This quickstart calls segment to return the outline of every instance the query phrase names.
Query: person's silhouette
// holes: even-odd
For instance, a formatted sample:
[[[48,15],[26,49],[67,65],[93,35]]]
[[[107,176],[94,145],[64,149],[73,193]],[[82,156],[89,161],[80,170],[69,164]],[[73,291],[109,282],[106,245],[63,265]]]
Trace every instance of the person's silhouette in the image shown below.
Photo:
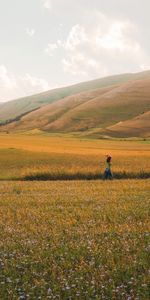
[[[112,177],[111,167],[111,163],[112,157],[110,155],[106,155],[106,168],[104,174],[104,179],[107,180],[107,179],[111,180],[113,176]]]

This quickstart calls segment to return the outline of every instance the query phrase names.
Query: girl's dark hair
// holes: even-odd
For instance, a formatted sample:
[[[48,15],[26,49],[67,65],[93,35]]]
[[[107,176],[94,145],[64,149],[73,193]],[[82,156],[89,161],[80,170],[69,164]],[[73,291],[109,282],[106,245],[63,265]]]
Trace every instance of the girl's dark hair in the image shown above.
[[[111,161],[111,156],[108,156],[106,161],[109,162]]]

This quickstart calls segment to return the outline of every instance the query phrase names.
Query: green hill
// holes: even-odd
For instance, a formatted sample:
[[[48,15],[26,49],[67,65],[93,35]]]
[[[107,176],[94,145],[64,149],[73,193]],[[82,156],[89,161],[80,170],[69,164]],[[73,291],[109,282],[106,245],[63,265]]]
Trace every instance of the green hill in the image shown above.
[[[106,87],[112,85],[114,85],[129,81],[140,77],[141,78],[149,76],[150,78],[150,72],[141,72],[143,73],[131,74],[127,74],[111,76],[86,82],[81,83],[67,87],[55,89],[42,93],[35,95],[22,98],[4,103],[1,104],[0,109],[0,122],[1,124],[6,122],[7,121],[11,121],[17,118],[18,119],[22,116],[36,109],[59,100],[68,96],[77,94],[78,93],[85,91],[89,91],[95,89]]]
[[[93,132],[96,137],[104,135],[118,137],[123,136],[127,137],[138,136],[150,136],[150,129],[148,125],[148,120],[150,108],[150,72],[142,72],[144,73],[133,74],[129,74],[114,76],[76,85],[66,88],[54,90],[40,95],[26,98],[20,100],[20,114],[16,114],[13,121],[9,122],[7,118],[8,124],[0,127],[1,131],[5,130],[10,131],[19,131],[40,130],[50,132],[58,132],[65,133],[82,132],[87,134]],[[11,106],[15,111],[15,104],[19,106],[19,99],[5,104],[2,108],[7,106],[10,110]],[[21,111],[22,107],[21,106],[24,102],[24,111]],[[65,93],[69,93],[72,95],[65,97]],[[90,89],[97,86],[98,84],[100,87],[96,89]],[[31,106],[31,104],[38,105],[40,107]],[[85,88],[85,92],[78,92]],[[30,107],[30,111],[26,110]],[[2,109],[0,109],[1,115],[2,113]]]

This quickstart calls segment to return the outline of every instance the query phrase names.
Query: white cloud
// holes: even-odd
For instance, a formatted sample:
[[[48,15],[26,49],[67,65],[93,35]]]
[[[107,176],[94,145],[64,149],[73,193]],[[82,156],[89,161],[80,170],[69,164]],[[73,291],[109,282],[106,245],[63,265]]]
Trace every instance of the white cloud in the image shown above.
[[[64,69],[64,71],[71,74],[76,76],[77,75],[83,76],[86,78],[88,78],[88,74],[96,76],[100,72],[101,72],[101,76],[106,76],[108,75],[108,71],[106,67],[99,62],[94,59],[82,54],[83,53],[76,53],[76,55],[74,55],[68,59],[69,58],[64,58],[62,61]]]
[[[47,47],[44,51],[46,53],[50,56],[53,56],[54,55],[54,51],[59,48],[57,47],[59,46],[58,42],[54,43],[49,43]]]
[[[64,44],[64,48],[67,50],[75,50],[77,46],[78,46],[82,43],[86,43],[88,41],[88,37],[86,33],[85,32],[85,28],[79,25],[80,24],[75,24],[77,25],[73,26],[71,30],[65,43]]]
[[[23,87],[24,85],[24,90],[28,91],[28,94],[29,92],[28,90],[30,89],[30,93],[36,93],[41,91],[45,91],[49,89],[50,88],[48,83],[45,79],[41,78],[39,78],[32,76],[29,74],[24,74],[26,75],[21,78],[20,77],[20,82],[21,80]]]
[[[0,68],[0,86],[1,94],[3,89],[8,89],[10,90],[16,87],[16,80],[14,76],[12,76],[14,75],[10,73],[9,75],[7,69],[4,65],[1,65]]]
[[[47,48],[47,54],[52,55],[56,49],[63,54],[62,63],[64,71],[76,76],[76,75],[80,75],[85,78],[92,78],[100,76],[106,76],[110,74],[129,72],[134,70],[137,71],[141,69],[141,65],[146,65],[149,59],[136,39],[136,29],[132,23],[128,21],[119,21],[115,19],[112,19],[101,13],[96,11],[91,18],[90,14],[86,18],[86,23],[84,20],[84,24],[77,24],[72,27],[65,40],[58,41],[54,44],[50,44]]]
[[[131,23],[127,22],[120,22],[114,21],[110,26],[108,30],[105,34],[100,34],[100,36],[96,37],[96,45],[99,49],[100,48],[108,50],[118,50],[123,52],[127,50],[128,51],[129,49],[133,51],[133,45],[134,47],[134,51],[138,51],[140,47],[138,43],[130,38],[130,33],[134,27],[133,26]]]
[[[42,3],[44,7],[45,8],[50,10],[52,7],[52,5],[51,0],[42,0]]]
[[[50,87],[48,83],[45,79],[36,77],[29,74],[26,74],[22,76],[17,76],[9,72],[6,67],[6,66],[1,65],[3,66],[0,66],[0,101],[5,101],[34,94],[42,92],[50,89]]]
[[[140,69],[143,71],[150,70],[150,63],[148,64],[142,64],[140,65]]]
[[[87,76],[101,76],[109,74],[110,72],[113,73],[118,68],[113,68],[114,61],[119,64],[122,62],[126,63],[136,59],[136,64],[139,58],[141,61],[141,53],[142,51],[140,46],[132,36],[133,28],[132,24],[128,22],[118,22],[113,20],[109,20],[105,15],[99,14],[99,18],[95,19],[95,23],[94,23],[89,26],[82,27],[78,24],[72,28],[65,43],[66,54],[66,58],[62,61],[65,70],[75,75],[80,74],[87,74]],[[110,70],[109,67],[109,61],[111,61]],[[124,69],[121,70],[124,72]]]
[[[78,53],[77,55],[72,57],[72,58],[69,59],[71,60],[65,59],[62,60],[62,61],[64,68],[65,72],[69,72],[73,75],[77,75],[79,72],[79,64],[80,66],[80,74],[85,76],[86,74],[85,58],[82,54]]]
[[[35,34],[35,29],[33,28],[26,28],[26,34],[31,37],[33,37]]]

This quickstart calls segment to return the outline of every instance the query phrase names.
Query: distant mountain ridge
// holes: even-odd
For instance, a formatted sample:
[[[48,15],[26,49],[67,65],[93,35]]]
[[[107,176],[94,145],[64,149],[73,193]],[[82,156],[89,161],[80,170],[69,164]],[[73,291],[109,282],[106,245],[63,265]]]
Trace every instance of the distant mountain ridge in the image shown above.
[[[93,133],[96,137],[101,136],[126,137],[150,137],[149,121],[150,101],[150,71],[140,73],[117,75],[82,83],[64,88],[57,89],[29,97],[5,103],[0,106],[0,123],[11,123],[0,127],[1,131],[5,130],[12,131],[27,131],[37,129],[49,132],[59,132],[63,133],[70,132]]]

